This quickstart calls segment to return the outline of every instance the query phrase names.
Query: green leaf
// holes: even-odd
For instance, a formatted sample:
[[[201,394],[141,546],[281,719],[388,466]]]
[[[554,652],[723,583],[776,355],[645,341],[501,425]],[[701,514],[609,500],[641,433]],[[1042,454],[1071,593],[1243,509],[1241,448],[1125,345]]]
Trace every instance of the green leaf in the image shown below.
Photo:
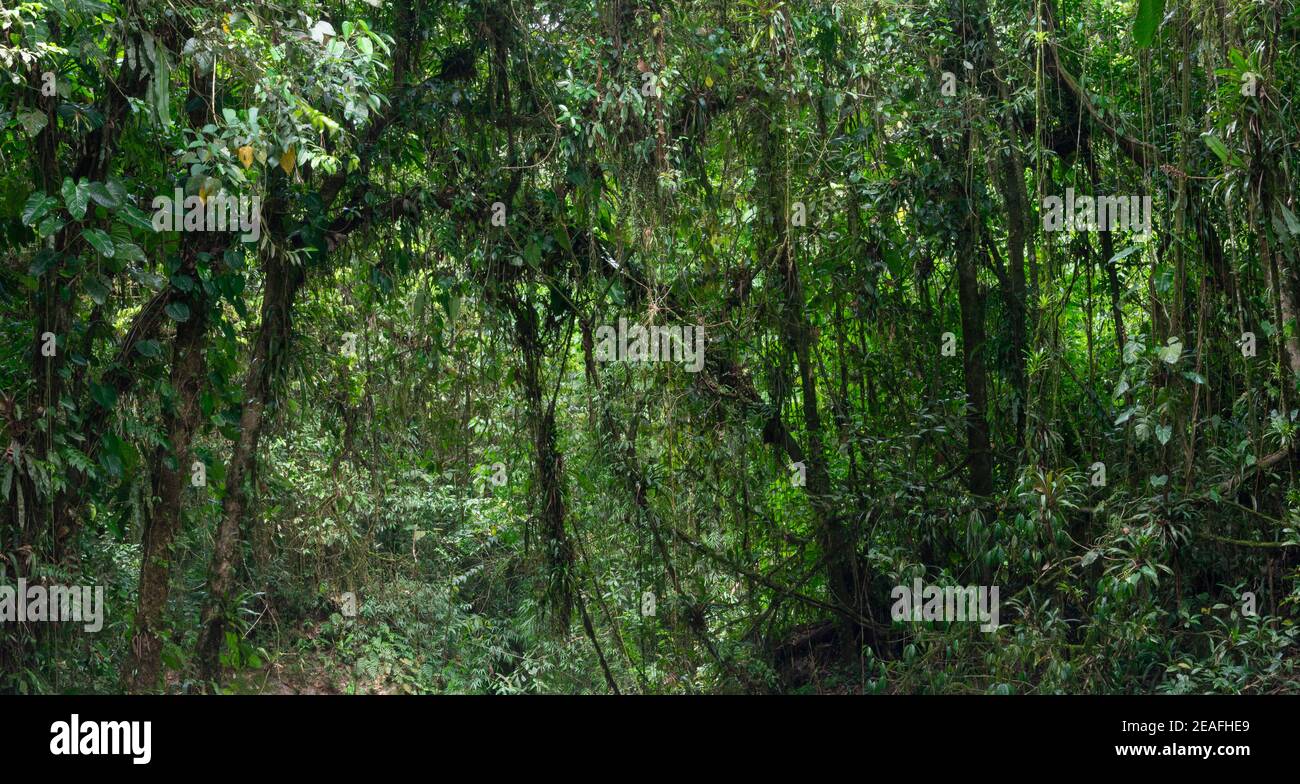
[[[58,264],[60,259],[58,254],[47,249],[44,249],[37,253],[28,269],[28,274],[34,278],[38,278],[43,275],[47,271]]]
[[[1126,364],[1132,364],[1136,362],[1140,356],[1145,350],[1145,346],[1141,342],[1130,339],[1125,343],[1123,354],[1123,362]]]
[[[1238,71],[1243,72],[1252,69],[1240,49],[1234,47],[1229,50],[1229,60]]]
[[[182,302],[175,301],[170,303],[166,306],[165,311],[169,317],[178,322],[186,321],[190,315],[190,310],[188,306]]]
[[[31,194],[24,206],[21,215],[23,225],[30,226],[36,224],[57,201],[40,191]]]
[[[103,448],[100,455],[100,462],[114,478],[120,477],[123,473],[129,460],[129,446],[119,437],[112,433],[107,433],[102,437],[101,442]]]
[[[128,270],[128,274],[137,282],[155,291],[161,290],[167,282],[162,276],[152,272],[133,267]]]
[[[71,178],[65,178],[62,185],[61,192],[68,210],[75,220],[83,219],[87,210],[89,194],[87,185],[84,178],[81,184],[74,184]]]
[[[1206,145],[1212,151],[1227,165],[1240,167],[1244,164],[1239,157],[1228,149],[1215,135],[1209,132],[1205,132],[1201,134],[1201,138]]]
[[[84,285],[87,293],[97,305],[103,305],[106,301],[110,293],[110,288],[99,275],[87,278]]]
[[[135,344],[135,350],[142,355],[151,358],[157,358],[161,356],[162,352],[161,344],[156,340],[142,340]]]
[[[126,204],[129,194],[125,186],[120,182],[114,179],[110,179],[105,188],[115,200],[119,207]]]
[[[162,43],[156,41],[151,34],[145,34],[144,41],[146,52],[152,64],[149,91],[150,104],[158,122],[163,128],[171,124],[169,108],[170,102],[170,65],[166,48]]]
[[[29,135],[33,137],[39,133],[48,123],[48,118],[43,112],[32,110],[18,113],[19,122]]]
[[[1131,245],[1114,255],[1110,260],[1111,264],[1117,262],[1140,250],[1142,246],[1138,245]]]
[[[162,662],[169,668],[173,670],[180,670],[184,668],[184,660],[182,651],[180,647],[171,643],[165,643],[161,656]]]
[[[95,182],[88,185],[86,191],[90,198],[94,200],[99,205],[112,210],[115,210],[121,206],[121,200],[103,183]]]
[[[52,214],[45,217],[40,223],[37,229],[38,233],[41,237],[49,237],[61,231],[66,224],[64,220],[57,216]]]
[[[124,468],[122,460],[118,454],[110,452],[104,452],[101,456],[101,462],[112,477],[121,477]]]
[[[1134,39],[1139,48],[1145,48],[1150,46],[1154,39],[1156,31],[1163,16],[1165,0],[1138,0],[1137,16],[1133,28]]]
[[[110,386],[91,383],[91,394],[93,399],[105,409],[112,409],[117,401],[117,392]]]
[[[115,254],[115,247],[109,235],[101,229],[87,229],[83,231],[81,236],[103,256],[106,258],[112,258]]]
[[[1178,337],[1171,337],[1167,339],[1167,344],[1158,351],[1161,360],[1168,364],[1172,365],[1177,363],[1181,357],[1183,345]]]
[[[126,204],[118,216],[121,221],[130,226],[149,232],[154,232],[153,225],[149,217],[139,209],[130,204]]]
[[[1277,204],[1283,215],[1285,222],[1287,228],[1292,235],[1300,235],[1300,220],[1279,198]]]
[[[141,263],[147,261],[143,250],[133,243],[120,241],[115,243],[117,257],[126,261]]]
[[[1170,439],[1172,432],[1172,427],[1168,425],[1159,425],[1155,428],[1155,432],[1157,439],[1161,445],[1166,445]]]

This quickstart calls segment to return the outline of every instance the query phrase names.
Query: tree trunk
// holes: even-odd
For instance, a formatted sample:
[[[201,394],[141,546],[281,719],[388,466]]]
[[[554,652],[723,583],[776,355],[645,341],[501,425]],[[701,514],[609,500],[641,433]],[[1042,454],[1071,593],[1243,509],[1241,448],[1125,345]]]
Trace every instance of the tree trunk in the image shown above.
[[[155,462],[157,469],[153,486],[157,501],[144,523],[138,598],[130,655],[123,675],[124,685],[132,692],[148,691],[157,688],[161,671],[162,640],[160,634],[162,616],[168,600],[175,538],[182,527],[183,492],[191,473],[189,447],[200,420],[199,394],[205,373],[204,344],[207,328],[206,308],[200,284],[196,284],[191,294],[179,300],[189,306],[191,317],[177,325],[170,379],[176,397],[171,409],[163,412],[164,429],[168,434],[170,449],[158,446]],[[195,249],[190,245],[181,273],[196,279]]]
[[[224,642],[236,567],[241,551],[241,525],[249,491],[246,482],[250,479],[263,423],[263,416],[273,382],[283,361],[291,333],[291,317],[294,298],[304,279],[303,267],[287,259],[272,257],[268,262],[260,325],[244,384],[244,403],[239,426],[239,437],[227,470],[225,496],[209,569],[206,603],[202,609],[200,634],[197,651],[201,675],[209,682],[218,680],[220,673],[220,655]]]
[[[1025,270],[1026,233],[1028,226],[1028,201],[1025,187],[1023,162],[1012,141],[1010,151],[1001,157],[1003,196],[1008,212],[1008,276],[1009,284],[1007,311],[1009,322],[1008,328],[1011,346],[1011,365],[1012,385],[1016,392],[1015,411],[1015,441],[1017,448],[1023,447],[1026,423],[1026,409],[1028,398],[1028,384],[1026,370],[1028,315]]]
[[[964,212],[957,238],[957,265],[962,332],[964,385],[967,403],[966,420],[968,464],[968,488],[973,495],[988,496],[993,492],[992,467],[989,428],[986,417],[987,403],[987,375],[984,354],[986,340],[984,324],[984,308],[977,277],[976,250],[974,216],[970,211],[969,194],[963,193],[958,203]]]
[[[546,404],[541,376],[543,353],[539,338],[536,311],[527,300],[515,300],[511,304],[515,314],[517,334],[524,362],[523,385],[534,442],[535,469],[541,506],[539,517],[548,570],[547,598],[554,625],[562,633],[568,631],[575,592],[573,576],[573,549],[565,530],[565,513],[563,461],[558,449],[554,407]]]

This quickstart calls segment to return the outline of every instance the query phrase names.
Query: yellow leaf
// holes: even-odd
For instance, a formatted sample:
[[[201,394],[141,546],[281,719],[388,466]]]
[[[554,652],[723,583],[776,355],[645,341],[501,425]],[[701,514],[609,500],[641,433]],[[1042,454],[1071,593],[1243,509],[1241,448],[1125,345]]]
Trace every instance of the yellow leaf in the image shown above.
[[[291,174],[296,162],[296,151],[293,149],[289,149],[281,155],[279,164],[286,174]]]
[[[237,152],[240,161],[246,169],[251,166],[253,159],[253,148],[248,145],[239,147]]]
[[[711,76],[706,76],[705,83],[706,87],[710,88],[714,85],[714,81]]]

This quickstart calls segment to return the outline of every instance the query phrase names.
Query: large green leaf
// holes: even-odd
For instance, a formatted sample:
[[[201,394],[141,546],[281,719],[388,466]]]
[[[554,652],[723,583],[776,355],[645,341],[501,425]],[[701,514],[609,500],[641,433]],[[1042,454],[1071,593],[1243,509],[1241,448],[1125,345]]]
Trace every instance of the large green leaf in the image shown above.
[[[97,305],[103,305],[108,299],[110,292],[110,287],[101,276],[94,275],[86,279],[84,286],[87,293]]]
[[[151,35],[146,33],[143,38],[144,48],[151,66],[151,76],[148,93],[150,106],[153,110],[156,120],[161,126],[166,127],[171,123],[169,110],[170,100],[170,65],[166,47]]]
[[[1165,0],[1138,0],[1137,16],[1134,25],[1133,32],[1135,41],[1139,47],[1144,48],[1151,45],[1164,12]]]
[[[115,243],[116,249],[116,256],[127,261],[141,263],[146,261],[146,257],[144,253],[136,244],[128,242],[118,241]]]
[[[35,224],[43,218],[48,210],[57,204],[57,200],[39,191],[32,194],[24,205],[21,215],[23,224],[30,226]]]
[[[117,392],[112,386],[93,383],[91,385],[91,395],[94,400],[106,409],[112,409],[117,401]]]
[[[1207,132],[1201,133],[1201,138],[1206,145],[1226,164],[1239,167],[1244,164],[1239,157],[1228,149],[1213,133]]]
[[[165,311],[169,317],[176,321],[181,322],[186,321],[190,316],[190,309],[185,303],[177,301],[173,301],[166,306]]]
[[[1289,232],[1294,235],[1300,235],[1300,220],[1292,210],[1279,198],[1277,204],[1283,216],[1285,224]]]
[[[126,202],[118,216],[122,222],[128,225],[142,230],[148,232],[154,231],[150,217],[134,206]]]
[[[162,354],[161,344],[156,340],[142,340],[136,344],[135,348],[137,352],[144,356],[151,358],[159,358]]]
[[[112,258],[115,253],[115,247],[109,235],[101,229],[87,229],[82,232],[82,237],[91,245],[103,256],[107,258]]]
[[[88,184],[87,191],[88,196],[101,206],[110,209],[118,209],[121,205],[121,200],[103,183],[96,182]]]
[[[75,220],[81,220],[85,215],[88,206],[89,192],[88,182],[83,178],[80,184],[75,184],[71,178],[65,178],[62,185],[61,192],[68,210]],[[113,255],[109,252],[108,256]]]
[[[44,113],[33,110],[18,113],[19,122],[30,136],[35,136],[46,126],[48,119]]]

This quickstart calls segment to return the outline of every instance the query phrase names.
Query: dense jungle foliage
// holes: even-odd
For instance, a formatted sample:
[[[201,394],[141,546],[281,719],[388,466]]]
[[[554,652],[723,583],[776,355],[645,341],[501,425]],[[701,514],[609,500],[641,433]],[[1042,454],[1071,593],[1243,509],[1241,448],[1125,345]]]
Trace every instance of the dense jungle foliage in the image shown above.
[[[38,621],[0,603],[0,692],[1123,693],[1296,691],[1300,580],[1300,219],[1294,184],[1300,162],[1300,14],[1293,0],[276,0],[229,5],[197,0],[0,0],[0,585],[103,587],[102,629]],[[896,612],[900,585],[996,587],[997,626]],[[257,221],[214,231],[212,206],[243,199]]]

